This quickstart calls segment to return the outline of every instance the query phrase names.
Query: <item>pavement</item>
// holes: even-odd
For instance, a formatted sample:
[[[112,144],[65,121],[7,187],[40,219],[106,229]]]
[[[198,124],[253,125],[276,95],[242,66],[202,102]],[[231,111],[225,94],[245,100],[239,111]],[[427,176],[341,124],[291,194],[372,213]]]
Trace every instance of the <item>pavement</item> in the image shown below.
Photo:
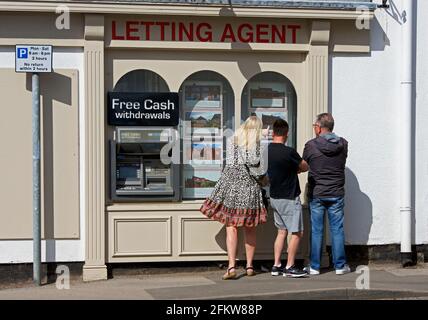
[[[428,263],[416,268],[406,269],[391,265],[381,266],[371,265],[368,270],[358,273],[354,272],[344,275],[336,275],[334,271],[325,271],[320,275],[297,279],[271,276],[269,270],[260,270],[255,277],[245,277],[243,269],[238,269],[240,276],[237,280],[223,281],[221,277],[225,270],[203,271],[147,275],[120,275],[108,280],[86,283],[79,279],[71,280],[69,289],[58,289],[56,282],[37,287],[31,284],[23,284],[18,288],[0,289],[0,300],[30,299],[68,300],[131,299],[157,300],[184,299],[196,300],[229,299],[262,300],[297,299],[400,299],[407,300],[412,299],[428,300]]]

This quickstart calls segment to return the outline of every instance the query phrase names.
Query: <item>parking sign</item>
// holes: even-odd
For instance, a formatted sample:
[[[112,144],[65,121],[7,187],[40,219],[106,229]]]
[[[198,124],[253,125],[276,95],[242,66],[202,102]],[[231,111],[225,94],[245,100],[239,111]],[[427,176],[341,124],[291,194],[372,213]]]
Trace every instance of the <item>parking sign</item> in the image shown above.
[[[48,45],[16,45],[16,49],[15,70],[17,72],[36,72],[34,73],[52,72],[52,46]]]
[[[17,47],[17,58],[20,59],[27,59],[28,57],[28,48],[19,47],[18,49]]]

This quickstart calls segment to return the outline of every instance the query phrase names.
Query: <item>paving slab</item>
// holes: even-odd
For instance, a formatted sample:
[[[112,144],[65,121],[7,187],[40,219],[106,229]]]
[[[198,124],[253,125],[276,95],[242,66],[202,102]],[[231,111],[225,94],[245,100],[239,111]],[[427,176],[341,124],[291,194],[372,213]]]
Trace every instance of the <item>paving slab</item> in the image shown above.
[[[119,276],[109,280],[86,283],[79,280],[72,280],[69,289],[58,290],[55,283],[37,287],[30,285],[24,287],[0,290],[0,299],[72,299],[82,299],[86,300],[103,299],[141,299],[145,300],[160,299],[164,300],[177,299],[205,300],[216,299],[368,299],[423,299],[428,296],[428,268],[406,269],[377,267],[370,270],[368,281],[370,290],[358,290],[357,283],[361,283],[361,274],[354,272],[340,276],[331,271],[325,272],[320,275],[301,279],[291,279],[280,276],[275,278],[268,273],[260,273],[253,277],[244,276],[244,269],[239,269],[241,276],[236,280],[220,280],[224,270],[157,275]]]

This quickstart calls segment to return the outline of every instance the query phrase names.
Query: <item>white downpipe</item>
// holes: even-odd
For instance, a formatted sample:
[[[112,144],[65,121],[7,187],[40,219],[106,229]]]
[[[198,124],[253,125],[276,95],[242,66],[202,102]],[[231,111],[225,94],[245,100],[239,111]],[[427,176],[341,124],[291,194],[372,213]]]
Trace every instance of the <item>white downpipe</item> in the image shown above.
[[[413,12],[414,0],[402,0],[402,11],[405,16],[403,20],[401,40],[402,52],[401,64],[402,68],[401,73],[401,115],[400,124],[401,128],[400,137],[401,176],[400,191],[401,196],[400,201],[401,231],[401,253],[411,253],[411,247],[412,237],[411,232],[412,210],[411,198],[412,182],[412,152],[411,148],[412,144],[412,114],[413,102],[412,98],[413,86],[413,36]]]

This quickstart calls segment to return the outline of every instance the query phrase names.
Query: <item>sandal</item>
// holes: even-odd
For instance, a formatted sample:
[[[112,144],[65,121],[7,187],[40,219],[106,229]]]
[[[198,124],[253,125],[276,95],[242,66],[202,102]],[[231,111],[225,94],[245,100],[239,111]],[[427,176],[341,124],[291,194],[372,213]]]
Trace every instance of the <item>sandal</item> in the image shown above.
[[[256,274],[253,267],[251,265],[250,267],[246,267],[245,271],[246,270],[247,277],[248,276],[254,276]]]
[[[222,279],[225,280],[236,279],[237,275],[236,271],[235,269],[234,271],[235,267],[231,267],[227,269],[227,273],[223,275]],[[234,270],[232,273],[231,270]]]

